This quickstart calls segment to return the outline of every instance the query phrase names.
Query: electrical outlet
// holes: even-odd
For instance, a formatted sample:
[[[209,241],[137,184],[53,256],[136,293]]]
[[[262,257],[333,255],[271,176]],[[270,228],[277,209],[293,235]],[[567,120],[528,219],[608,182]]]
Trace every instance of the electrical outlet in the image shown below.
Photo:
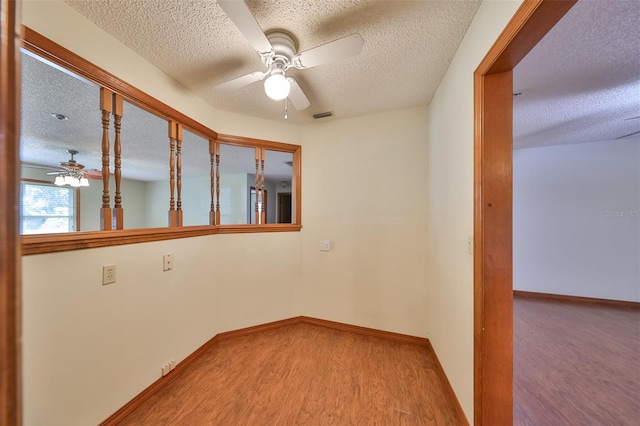
[[[161,367],[161,372],[162,376],[166,376],[171,370],[171,365],[168,363]]]
[[[161,372],[162,376],[166,376],[170,371],[174,370],[176,366],[176,362],[173,360],[171,360],[171,361],[161,367]]]
[[[116,265],[105,265],[104,267],[103,265],[102,278],[102,285],[104,285],[111,284],[116,282]]]
[[[467,250],[468,254],[473,254],[474,244],[472,235],[468,235],[467,242]]]
[[[172,254],[168,254],[163,256],[163,271],[168,271],[173,269],[173,256]]]

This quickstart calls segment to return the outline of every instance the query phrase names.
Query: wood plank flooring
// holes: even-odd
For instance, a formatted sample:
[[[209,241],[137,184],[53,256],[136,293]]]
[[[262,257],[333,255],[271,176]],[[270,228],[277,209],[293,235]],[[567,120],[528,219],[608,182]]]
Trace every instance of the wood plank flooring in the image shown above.
[[[514,297],[514,425],[640,425],[640,310],[598,305]]]
[[[280,328],[222,341],[206,352],[179,376],[126,417],[120,424],[125,425],[342,425],[350,424],[409,425],[457,425],[467,423],[459,418],[451,401],[447,399],[444,385],[437,374],[436,361],[424,346],[357,334],[304,323],[299,323]]]

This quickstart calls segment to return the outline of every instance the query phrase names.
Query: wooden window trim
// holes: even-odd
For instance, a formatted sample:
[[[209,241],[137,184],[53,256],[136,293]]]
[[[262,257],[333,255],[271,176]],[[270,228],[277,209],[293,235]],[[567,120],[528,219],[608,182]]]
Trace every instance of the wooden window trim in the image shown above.
[[[258,147],[276,151],[289,152],[293,155],[292,185],[295,199],[292,203],[292,224],[230,225],[209,225],[168,228],[146,228],[112,231],[78,232],[66,234],[21,235],[22,255],[39,254],[164,240],[218,234],[276,232],[297,232],[301,230],[301,146],[293,144],[222,134],[216,132],[127,83],[110,73],[27,27],[22,25],[22,34],[21,47],[80,76],[124,97],[128,101],[164,119],[182,124],[187,129],[207,139],[223,144],[250,147]]]

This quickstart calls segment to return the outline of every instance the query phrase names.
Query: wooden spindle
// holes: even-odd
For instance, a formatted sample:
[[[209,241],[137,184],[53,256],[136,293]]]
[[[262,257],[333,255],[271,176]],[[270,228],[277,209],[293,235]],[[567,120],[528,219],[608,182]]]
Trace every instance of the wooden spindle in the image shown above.
[[[114,209],[115,229],[119,230],[123,229],[123,214],[121,190],[121,120],[123,116],[123,100],[122,96],[118,94],[113,94],[113,109],[115,134],[114,147],[114,164],[115,186]]]
[[[177,180],[176,184],[177,190],[177,207],[176,211],[177,217],[177,226],[182,226],[183,222],[183,216],[181,195],[182,183],[182,160],[181,156],[182,138],[182,127],[180,124],[176,124],[177,133],[176,142],[176,162]]]
[[[261,196],[261,224],[266,224],[266,203],[264,185],[264,167],[266,151],[264,148],[261,148],[261,182],[260,186]]]
[[[221,215],[220,206],[220,143],[215,143],[216,167],[216,215],[215,222],[218,226],[221,220],[220,215]]]
[[[216,225],[215,210],[215,144],[214,140],[209,140],[210,171],[210,195],[211,201],[210,205],[209,220],[210,225]]]
[[[109,130],[110,114],[112,110],[112,102],[113,92],[101,87],[100,92],[100,108],[102,112],[102,141],[101,145],[102,153],[102,180],[103,184],[102,201],[102,206],[100,210],[100,230],[112,230],[112,212],[110,206],[109,181],[110,174],[109,165],[110,144],[109,143]]]
[[[177,226],[177,217],[175,209],[174,189],[175,187],[175,158],[174,154],[176,139],[176,123],[172,121],[169,121],[168,126],[168,134],[170,145],[169,167],[170,173],[169,172],[170,195],[170,205],[168,214],[169,222],[169,227],[173,227]]]
[[[255,224],[260,224],[259,199],[259,172],[260,152],[260,148],[256,147],[255,150],[255,183],[254,187],[255,193]]]

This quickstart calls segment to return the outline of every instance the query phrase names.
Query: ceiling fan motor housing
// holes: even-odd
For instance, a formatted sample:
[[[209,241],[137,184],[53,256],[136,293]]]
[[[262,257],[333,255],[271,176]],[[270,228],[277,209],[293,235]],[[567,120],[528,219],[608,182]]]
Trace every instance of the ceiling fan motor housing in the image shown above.
[[[292,61],[297,52],[297,42],[291,35],[279,30],[278,30],[267,33],[266,35],[273,48],[275,53],[273,57],[267,59],[268,63],[264,64],[269,67],[275,62],[280,62],[284,64],[284,68],[285,70],[292,66]]]

